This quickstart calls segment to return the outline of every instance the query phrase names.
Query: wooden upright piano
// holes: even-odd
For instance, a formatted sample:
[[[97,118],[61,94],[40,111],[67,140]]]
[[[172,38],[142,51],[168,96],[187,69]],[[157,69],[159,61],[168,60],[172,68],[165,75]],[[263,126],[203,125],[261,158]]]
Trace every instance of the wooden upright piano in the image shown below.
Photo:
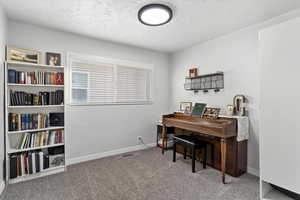
[[[164,115],[162,120],[163,130],[162,132],[163,146],[164,147],[167,140],[166,127],[170,126],[175,128],[175,135],[182,134],[192,134],[200,139],[205,141],[210,144],[212,144],[207,147],[210,148],[207,156],[208,160],[207,164],[214,168],[221,170],[222,176],[222,182],[225,183],[225,173],[229,174],[232,176],[237,177],[241,175],[246,172],[247,166],[247,140],[241,142],[237,142],[237,120],[230,118],[206,119],[195,117],[189,116],[179,113],[175,113],[168,115]],[[162,147],[162,153],[164,154],[165,149]],[[182,153],[177,148],[176,151]]]

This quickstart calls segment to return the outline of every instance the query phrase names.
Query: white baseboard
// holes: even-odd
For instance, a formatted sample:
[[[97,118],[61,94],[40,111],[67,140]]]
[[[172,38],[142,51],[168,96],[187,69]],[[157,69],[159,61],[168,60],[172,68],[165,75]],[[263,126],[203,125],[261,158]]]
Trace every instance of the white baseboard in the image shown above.
[[[247,174],[248,173],[255,176],[259,177],[259,173],[260,174],[258,169],[253,168],[248,166],[247,170]]]
[[[152,143],[148,144],[144,144],[133,146],[128,147],[114,150],[110,151],[93,154],[85,156],[69,159],[67,161],[67,165],[71,165],[74,164],[88,161],[102,158],[112,156],[121,154],[134,151],[141,150],[149,148],[156,146],[156,143]]]
[[[1,197],[1,196],[5,188],[5,182],[2,180],[0,183],[0,199]]]

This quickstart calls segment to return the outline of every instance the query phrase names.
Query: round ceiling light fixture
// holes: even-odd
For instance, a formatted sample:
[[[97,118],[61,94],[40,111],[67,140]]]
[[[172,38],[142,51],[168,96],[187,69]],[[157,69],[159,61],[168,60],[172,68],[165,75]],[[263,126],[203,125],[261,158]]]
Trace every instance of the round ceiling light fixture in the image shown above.
[[[143,6],[138,12],[138,18],[140,22],[146,25],[151,26],[158,26],[163,25],[171,21],[172,17],[173,17],[173,13],[172,9],[168,6],[163,4],[150,4]]]

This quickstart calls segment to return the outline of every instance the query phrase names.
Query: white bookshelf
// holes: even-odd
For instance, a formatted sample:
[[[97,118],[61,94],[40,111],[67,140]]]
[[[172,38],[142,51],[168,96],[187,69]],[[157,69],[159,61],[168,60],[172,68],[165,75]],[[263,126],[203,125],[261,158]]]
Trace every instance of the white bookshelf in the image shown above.
[[[8,69],[13,69],[19,71],[25,71],[32,72],[36,71],[47,72],[65,72],[64,66],[52,66],[41,64],[36,64],[16,62],[10,62],[5,62],[5,129],[6,169],[6,179],[7,183],[11,184],[21,182],[54,174],[62,172],[66,170],[66,165],[56,167],[52,167],[33,174],[27,174],[16,178],[10,179],[10,155],[26,152],[42,150],[46,150],[50,148],[55,147],[64,146],[65,152],[66,154],[65,140],[66,142],[66,135],[65,126],[60,126],[43,128],[26,130],[9,131],[9,118],[8,120],[9,113],[38,113],[61,112],[65,112],[66,109],[64,105],[34,105],[14,106],[10,105],[10,91],[22,91],[30,93],[36,93],[43,91],[48,91],[50,92],[58,90],[64,90],[64,85],[26,84],[8,83]],[[48,145],[40,146],[32,148],[21,149],[17,149],[15,145],[23,134],[28,133],[50,131],[54,130],[63,130],[63,136],[64,140],[63,143]],[[65,164],[66,162],[66,157],[64,154]],[[66,91],[64,91],[64,96],[65,98]]]
[[[37,129],[22,130],[20,131],[7,131],[7,134],[16,134],[21,133],[36,132],[47,131],[51,130],[55,130],[64,129],[64,128],[63,126],[60,126],[56,127],[52,127]]]

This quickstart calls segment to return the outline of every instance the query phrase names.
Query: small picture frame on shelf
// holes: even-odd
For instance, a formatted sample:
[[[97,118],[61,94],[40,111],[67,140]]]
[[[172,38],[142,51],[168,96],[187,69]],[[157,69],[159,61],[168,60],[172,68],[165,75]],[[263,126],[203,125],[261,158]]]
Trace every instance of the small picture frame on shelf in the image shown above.
[[[61,54],[58,53],[46,52],[46,64],[52,66],[61,66]]]
[[[198,68],[191,68],[193,69],[189,69],[189,76],[190,78],[194,78],[194,77],[198,76]]]
[[[27,63],[37,64],[41,64],[41,52],[33,50],[26,49],[14,47],[12,46],[7,46],[6,49],[6,60],[9,61],[13,61]]]
[[[192,102],[180,102],[180,111],[187,113],[190,113],[192,110]]]
[[[49,155],[49,167],[51,168],[65,165],[65,159],[64,154],[58,154],[56,155]]]

